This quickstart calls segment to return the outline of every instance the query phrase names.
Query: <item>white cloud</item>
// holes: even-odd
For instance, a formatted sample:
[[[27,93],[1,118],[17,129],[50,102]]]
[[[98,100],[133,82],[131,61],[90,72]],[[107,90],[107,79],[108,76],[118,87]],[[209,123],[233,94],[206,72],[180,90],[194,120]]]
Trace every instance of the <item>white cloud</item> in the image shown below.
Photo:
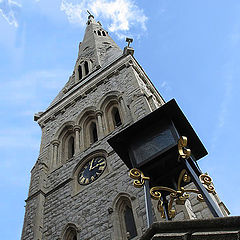
[[[16,18],[16,14],[19,10],[21,8],[21,4],[18,3],[12,0],[0,0],[0,12],[7,22],[11,25],[18,27],[18,23]]]
[[[132,26],[137,27],[143,30],[146,30],[146,24],[147,18],[144,13],[144,11],[137,6],[132,0],[87,0],[89,1],[83,0],[76,4],[69,2],[66,0],[62,0],[60,10],[64,12],[67,16],[70,23],[79,24],[83,25],[86,23],[87,9],[91,11],[96,18],[99,18],[107,21],[108,25],[107,27],[109,31],[116,33],[119,38],[123,38],[128,32]]]
[[[86,21],[85,15],[83,12],[84,7],[85,9],[86,1],[82,1],[81,3],[75,5],[70,2],[65,1],[67,0],[62,0],[60,8],[61,11],[65,12],[65,13],[67,16],[70,23],[74,23],[84,25]]]

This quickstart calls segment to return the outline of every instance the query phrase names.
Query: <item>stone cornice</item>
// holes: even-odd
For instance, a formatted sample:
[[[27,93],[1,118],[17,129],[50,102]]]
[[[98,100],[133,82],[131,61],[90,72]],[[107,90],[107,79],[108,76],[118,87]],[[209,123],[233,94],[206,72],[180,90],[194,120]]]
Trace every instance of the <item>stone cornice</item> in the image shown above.
[[[46,193],[41,190],[39,190],[28,197],[25,201],[26,202],[27,202],[32,199],[36,197],[41,194],[42,195],[45,197],[49,196],[51,194],[57,190],[64,186],[73,180],[72,178],[68,178],[68,179],[58,185]]]
[[[42,190],[38,190],[38,191],[29,196],[25,201],[26,202],[27,202],[32,199],[41,194],[42,195],[45,197],[46,195]]]

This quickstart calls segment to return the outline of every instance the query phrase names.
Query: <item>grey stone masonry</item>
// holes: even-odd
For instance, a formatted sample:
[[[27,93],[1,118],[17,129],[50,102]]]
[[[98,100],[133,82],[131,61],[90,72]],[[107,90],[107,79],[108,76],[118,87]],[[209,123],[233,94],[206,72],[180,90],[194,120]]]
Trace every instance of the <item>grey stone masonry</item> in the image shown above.
[[[226,217],[224,218],[217,218],[197,220],[189,220],[168,222],[158,223],[153,223],[152,225],[140,239],[141,240],[202,240],[240,240],[240,217]]]
[[[47,109],[43,112],[39,112],[34,118],[42,129],[42,136],[39,156],[31,172],[31,177],[21,240],[81,240],[103,240],[108,239],[119,240],[128,238],[124,216],[126,207],[131,208],[131,213],[135,222],[136,232],[133,240],[139,239],[147,228],[145,206],[143,189],[134,188],[131,180],[128,175],[129,171],[107,142],[110,137],[137,121],[164,104],[163,99],[135,58],[130,54],[124,54],[98,22],[90,14],[87,24],[84,39],[79,48],[79,53],[74,70],[67,83]],[[100,176],[91,183],[84,185],[79,183],[79,174],[90,161],[98,156],[106,160],[106,165]],[[178,214],[176,219],[205,218],[212,217],[205,205],[199,205],[191,199],[182,207],[175,206]],[[155,211],[154,219],[159,220],[159,214]]]

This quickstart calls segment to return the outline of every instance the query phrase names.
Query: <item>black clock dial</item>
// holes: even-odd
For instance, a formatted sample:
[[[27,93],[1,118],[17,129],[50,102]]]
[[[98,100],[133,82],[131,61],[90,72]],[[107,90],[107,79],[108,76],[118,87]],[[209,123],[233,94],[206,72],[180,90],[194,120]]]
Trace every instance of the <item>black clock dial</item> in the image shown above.
[[[104,171],[106,167],[106,159],[102,157],[95,157],[97,158],[93,158],[85,164],[79,173],[78,178],[78,180],[79,184],[84,185],[90,184],[91,183],[97,179]]]

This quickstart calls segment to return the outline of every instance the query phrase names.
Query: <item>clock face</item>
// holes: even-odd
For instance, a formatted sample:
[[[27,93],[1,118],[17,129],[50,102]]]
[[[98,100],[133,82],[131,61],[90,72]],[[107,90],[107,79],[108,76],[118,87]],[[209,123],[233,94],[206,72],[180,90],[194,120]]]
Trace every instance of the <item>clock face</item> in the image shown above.
[[[102,157],[97,157],[93,158],[84,165],[79,173],[78,178],[78,180],[79,184],[84,185],[90,184],[98,178],[100,177],[100,176],[104,171],[106,167],[106,159]]]

